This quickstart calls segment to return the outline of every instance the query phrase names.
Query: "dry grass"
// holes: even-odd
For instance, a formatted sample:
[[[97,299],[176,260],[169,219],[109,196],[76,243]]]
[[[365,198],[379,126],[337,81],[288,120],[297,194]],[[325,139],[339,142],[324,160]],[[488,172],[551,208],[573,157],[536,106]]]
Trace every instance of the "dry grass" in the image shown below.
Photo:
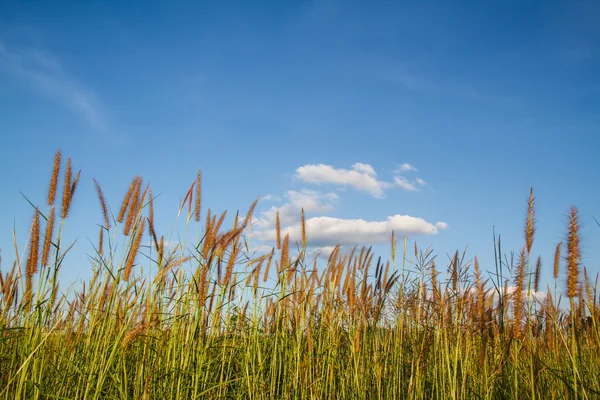
[[[533,189],[527,203],[524,242],[517,264],[503,253],[497,236],[495,271],[486,278],[489,267],[456,251],[444,267],[431,250],[417,247],[407,255],[407,237],[397,255],[395,232],[391,232],[391,261],[376,256],[371,248],[356,246],[349,255],[336,246],[327,261],[307,259],[306,247],[309,236],[302,211],[300,243],[293,243],[288,233],[281,239],[281,219],[276,215],[276,242],[268,253],[253,254],[249,245],[255,201],[240,224],[237,214],[230,229],[224,211],[219,217],[208,208],[203,222],[200,213],[201,179],[200,170],[179,208],[188,207],[186,226],[193,223],[202,234],[167,247],[164,233],[158,236],[154,222],[154,200],[148,184],[142,192],[142,177],[133,178],[113,227],[100,185],[94,181],[102,215],[98,247],[90,262],[92,277],[75,290],[61,289],[57,273],[71,247],[62,243],[63,223],[54,231],[54,207],[50,192],[48,218],[36,207],[28,240],[28,256],[22,261],[17,253],[11,270],[0,270],[0,399],[50,398],[77,399],[311,398],[524,399],[597,398],[600,394],[600,378],[596,371],[600,350],[596,280],[585,269],[580,280],[579,222],[576,208],[572,208],[566,238],[568,311],[559,308],[549,288],[545,300],[530,297],[531,265],[535,229]],[[61,214],[64,223],[79,178],[71,179],[71,160],[67,160]],[[531,289],[538,293],[542,264],[538,255]],[[50,187],[55,193],[61,156],[57,151]],[[554,282],[556,294],[561,242],[554,255]],[[40,265],[39,258],[41,217],[47,220]],[[147,221],[150,246],[141,246]]]

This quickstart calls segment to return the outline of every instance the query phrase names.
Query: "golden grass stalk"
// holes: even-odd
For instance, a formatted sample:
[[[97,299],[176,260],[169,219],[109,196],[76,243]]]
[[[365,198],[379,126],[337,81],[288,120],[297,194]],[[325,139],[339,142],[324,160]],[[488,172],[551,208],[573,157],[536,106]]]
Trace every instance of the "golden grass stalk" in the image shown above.
[[[201,184],[202,178],[201,171],[202,170],[198,169],[196,185],[195,211],[195,221],[199,223],[201,216]]]
[[[522,250],[520,254],[516,277],[514,282],[515,286],[513,295],[514,297],[513,324],[514,333],[515,337],[519,338],[521,334],[521,323],[523,315],[523,294],[525,278],[525,273],[527,254],[526,256],[527,248],[527,244]]]
[[[245,227],[246,227],[250,226],[247,224],[251,223],[251,218],[252,220],[253,213],[258,202],[258,198],[254,200],[254,201],[251,205],[245,217],[244,221],[242,225]]]
[[[235,245],[233,245],[231,251],[227,265],[224,279],[223,284],[226,287],[229,283],[231,279],[232,274],[235,263],[239,250],[239,246]]]
[[[263,278],[263,282],[265,282],[267,281],[270,269],[270,268],[274,254],[275,249],[272,249],[272,251],[269,256],[268,259],[266,267],[264,273]]]
[[[26,266],[26,289],[27,303],[29,303],[31,299],[32,283],[32,279],[38,268],[39,247],[40,233],[39,211],[36,207],[34,214],[34,216],[31,228],[31,233],[29,247],[29,253]]]
[[[101,225],[99,235],[98,249],[98,253],[99,255],[103,255],[103,235],[104,229]]]
[[[561,247],[563,243],[562,241],[557,244],[555,252],[554,261],[553,275],[555,279],[557,279],[559,275],[559,265],[560,261]]]
[[[46,225],[46,228],[43,248],[42,257],[42,265],[48,265],[48,261],[50,250],[54,224],[55,218],[55,206],[52,206]]]
[[[76,191],[77,186],[80,178],[81,171],[80,169],[73,180],[69,194],[69,198],[68,207],[69,209],[72,203],[72,200]]]
[[[572,298],[577,296],[577,289],[579,278],[579,266],[581,257],[580,248],[578,212],[575,206],[572,206],[569,219],[569,225],[567,243],[567,253],[566,257],[567,267],[567,297]]]
[[[141,176],[137,176],[135,182],[135,183],[129,205],[123,231],[125,236],[129,236],[131,229],[134,224],[134,221],[137,216],[140,200],[140,192],[142,181]]]
[[[277,210],[276,215],[276,246],[279,251],[281,248],[281,226],[279,210]]]
[[[61,153],[59,148],[55,155],[53,170],[50,186],[48,194],[48,202],[47,200],[49,206],[53,206],[55,201],[58,179],[60,167],[61,157]]]
[[[136,176],[131,182],[129,186],[128,191],[122,203],[120,211],[118,215],[117,222],[122,223],[129,205],[134,189],[137,184],[137,182],[138,176]]]
[[[144,231],[145,225],[145,219],[141,219],[141,224],[138,228],[134,241],[129,253],[125,267],[123,276],[125,281],[129,281],[130,274],[135,261]]]
[[[104,219],[105,228],[109,230],[111,226],[110,224],[110,220],[108,215],[108,211],[103,193],[101,188],[98,182],[93,178],[97,193],[100,203]]]
[[[525,239],[526,243],[527,253],[530,254],[534,236],[535,230],[535,221],[534,206],[535,200],[533,194],[533,187],[530,188],[530,193],[528,201],[528,208],[525,227]]]
[[[478,259],[476,256],[474,259],[475,279],[477,298],[477,311],[479,323],[480,330],[483,330],[484,317],[485,307],[485,300],[484,285],[481,278],[481,273]]]
[[[67,217],[69,209],[69,205],[71,186],[71,173],[72,175],[71,166],[71,158],[68,158],[64,178],[64,184],[62,201],[61,216],[63,220]]]
[[[282,247],[281,252],[280,264],[280,268],[283,272],[283,269],[288,267],[289,265],[289,234],[287,234],[284,238]]]

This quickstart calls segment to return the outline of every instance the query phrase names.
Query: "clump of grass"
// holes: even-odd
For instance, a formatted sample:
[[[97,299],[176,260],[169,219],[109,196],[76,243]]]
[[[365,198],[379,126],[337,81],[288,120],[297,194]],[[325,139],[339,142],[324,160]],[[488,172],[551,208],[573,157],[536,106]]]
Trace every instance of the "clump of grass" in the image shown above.
[[[408,255],[406,235],[402,251],[396,252],[396,233],[391,231],[391,260],[376,256],[371,248],[356,245],[348,254],[338,244],[327,258],[309,259],[307,250],[310,234],[302,210],[299,238],[282,233],[280,215],[276,212],[275,243],[264,252],[255,252],[250,245],[254,201],[241,222],[237,214],[229,228],[226,211],[219,215],[208,208],[203,219],[201,213],[201,171],[187,191],[179,208],[179,215],[187,205],[186,235],[173,242],[174,233],[156,232],[153,190],[138,175],[132,179],[115,220],[98,182],[93,180],[101,210],[99,241],[90,259],[91,277],[77,286],[61,289],[58,272],[73,245],[63,244],[62,235],[80,174],[72,179],[70,158],[66,161],[60,228],[54,229],[55,204],[62,153],[56,152],[46,210],[35,206],[25,259],[16,252],[12,269],[0,271],[0,399],[59,398],[185,399],[196,398],[383,398],[463,398],[596,398],[600,393],[600,378],[595,370],[600,347],[597,323],[597,283],[585,268],[583,282],[579,276],[581,259],[577,210],[572,207],[567,235],[567,293],[571,308],[563,311],[548,288],[545,299],[536,299],[540,284],[541,259],[538,255],[530,291],[530,267],[535,229],[533,189],[528,198],[524,245],[517,259],[502,252],[499,236],[494,238],[495,272],[485,279],[489,266],[456,250],[449,258],[445,276],[437,270],[441,263],[432,250],[417,247]],[[558,243],[554,256],[555,295],[562,243]],[[190,224],[196,224],[196,239],[186,236]],[[143,245],[145,232],[150,236],[149,245]],[[42,246],[42,220],[46,223]]]

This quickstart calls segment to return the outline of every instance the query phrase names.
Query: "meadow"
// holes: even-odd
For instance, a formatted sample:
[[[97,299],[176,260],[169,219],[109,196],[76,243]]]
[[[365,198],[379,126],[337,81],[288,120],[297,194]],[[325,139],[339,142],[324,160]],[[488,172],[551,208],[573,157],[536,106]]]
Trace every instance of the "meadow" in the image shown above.
[[[53,165],[46,204],[32,204],[32,221],[25,254],[19,254],[16,238],[14,264],[0,266],[0,399],[400,399],[600,399],[600,338],[598,328],[597,278],[581,267],[579,219],[576,207],[571,208],[563,242],[557,243],[553,266],[554,283],[540,288],[541,261],[531,250],[536,231],[534,190],[527,201],[522,249],[513,253],[503,248],[500,236],[495,236],[495,271],[485,274],[477,260],[458,250],[447,265],[438,265],[433,249],[409,246],[407,238],[390,231],[390,254],[380,257],[363,245],[344,253],[338,246],[328,258],[314,259],[307,256],[308,239],[302,214],[302,238],[296,243],[283,233],[277,217],[276,239],[267,253],[255,254],[249,244],[255,201],[243,216],[229,216],[232,226],[225,227],[226,213],[218,215],[202,208],[202,179],[199,171],[179,207],[179,218],[185,219],[186,233],[179,244],[168,240],[170,234],[155,231],[152,188],[139,176],[133,178],[121,204],[109,208],[99,183],[95,181],[100,213],[98,239],[90,259],[91,278],[73,291],[63,291],[58,273],[73,249],[61,239],[69,224],[69,214],[80,176],[58,151]],[[150,265],[155,274],[141,273],[140,265]]]

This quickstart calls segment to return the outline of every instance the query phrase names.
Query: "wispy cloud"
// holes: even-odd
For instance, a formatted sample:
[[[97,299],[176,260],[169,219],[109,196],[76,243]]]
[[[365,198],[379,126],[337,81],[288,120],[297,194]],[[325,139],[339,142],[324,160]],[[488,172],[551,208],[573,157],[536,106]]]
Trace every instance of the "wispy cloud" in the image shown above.
[[[362,163],[356,163],[352,165],[352,169],[334,168],[333,166],[322,164],[310,164],[299,167],[296,171],[296,177],[305,183],[322,184],[333,184],[351,187],[356,190],[365,192],[377,198],[383,198],[385,190],[395,187],[398,187],[408,191],[415,191],[419,190],[419,186],[425,185],[425,181],[419,178],[415,181],[410,181],[400,174],[418,170],[413,166],[406,163],[399,166],[395,173],[397,174],[392,182],[386,182],[378,179],[377,175],[374,169],[371,165]]]
[[[95,128],[104,128],[106,123],[104,110],[99,99],[90,89],[86,87],[67,72],[59,58],[51,53],[32,48],[9,48],[0,40],[0,71],[4,71],[29,87],[29,89],[55,102],[77,114]]]
[[[414,92],[430,96],[437,96],[461,98],[478,102],[483,102],[505,106],[515,106],[519,104],[518,99],[498,94],[492,93],[482,86],[472,82],[455,82],[437,79],[431,76],[413,71],[403,67],[398,67],[389,71],[378,73],[379,78],[385,80]]]

